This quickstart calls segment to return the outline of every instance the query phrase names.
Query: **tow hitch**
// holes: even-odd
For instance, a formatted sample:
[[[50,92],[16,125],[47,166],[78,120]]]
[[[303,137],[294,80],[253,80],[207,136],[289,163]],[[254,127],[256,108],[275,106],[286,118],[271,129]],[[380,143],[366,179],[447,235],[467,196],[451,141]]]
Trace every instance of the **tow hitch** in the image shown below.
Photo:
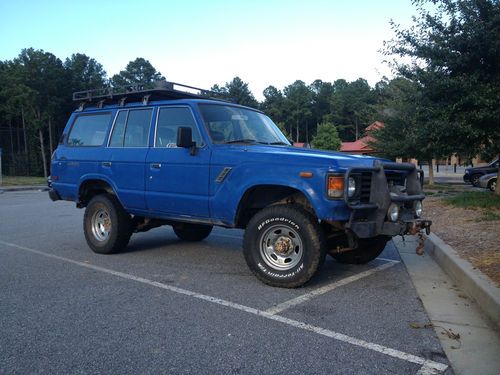
[[[425,230],[425,234],[428,235],[430,234],[430,227],[433,221],[427,220],[421,220],[408,223],[407,229],[407,233],[411,235],[418,235],[418,243],[416,249],[416,255],[423,255],[424,251],[424,247],[425,237],[421,230]]]

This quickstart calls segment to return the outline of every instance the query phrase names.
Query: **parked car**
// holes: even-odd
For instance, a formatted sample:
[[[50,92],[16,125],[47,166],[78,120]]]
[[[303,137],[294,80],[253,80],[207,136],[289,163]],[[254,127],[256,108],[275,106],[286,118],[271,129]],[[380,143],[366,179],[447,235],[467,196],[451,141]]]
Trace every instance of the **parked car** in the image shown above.
[[[464,182],[470,183],[474,186],[478,186],[480,177],[492,173],[497,172],[499,167],[499,158],[486,166],[481,167],[467,168],[465,171],[463,178]]]
[[[106,254],[118,252],[126,247],[132,234],[169,224],[179,238],[186,241],[201,241],[211,233],[213,226],[244,229],[243,253],[248,266],[261,281],[277,287],[298,287],[307,282],[321,266],[327,252],[340,263],[366,263],[376,258],[392,236],[430,231],[431,221],[421,219],[423,195],[415,166],[408,163],[394,163],[383,159],[307,149],[294,148],[269,117],[260,111],[232,103],[181,91],[177,87],[194,88],[171,83],[160,89],[128,88],[118,92],[116,88],[75,93],[73,98],[81,104],[70,117],[51,162],[50,199],[74,201],[78,208],[85,208],[84,232],[87,243],[94,252]]]
[[[479,187],[486,188],[492,191],[495,191],[496,187],[497,179],[497,172],[493,173],[492,173],[482,176],[479,180],[479,184],[478,182]]]

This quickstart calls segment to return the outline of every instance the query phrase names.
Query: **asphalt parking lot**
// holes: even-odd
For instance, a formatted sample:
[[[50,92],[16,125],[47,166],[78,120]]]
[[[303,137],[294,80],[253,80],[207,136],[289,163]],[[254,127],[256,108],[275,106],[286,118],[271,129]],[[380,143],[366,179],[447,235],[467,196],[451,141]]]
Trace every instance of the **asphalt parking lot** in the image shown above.
[[[114,373],[129,374],[451,374],[449,363],[432,328],[415,329],[415,323],[423,326],[429,319],[391,241],[378,260],[363,266],[342,266],[329,257],[320,273],[306,287],[292,290],[269,287],[259,282],[247,268],[241,251],[242,231],[217,228],[205,241],[197,243],[180,242],[168,226],[134,235],[126,252],[114,255],[96,255],[87,247],[82,230],[83,210],[77,210],[71,202],[50,202],[46,192],[27,191],[0,193],[0,374],[64,373],[79,374]]]

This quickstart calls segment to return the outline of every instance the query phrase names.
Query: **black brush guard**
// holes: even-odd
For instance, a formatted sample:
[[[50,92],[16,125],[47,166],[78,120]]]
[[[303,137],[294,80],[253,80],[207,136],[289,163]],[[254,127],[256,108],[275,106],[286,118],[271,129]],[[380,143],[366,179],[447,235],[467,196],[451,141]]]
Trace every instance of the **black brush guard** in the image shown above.
[[[420,181],[416,167],[410,163],[381,162],[376,160],[373,167],[363,168],[351,168],[346,171],[345,176],[346,181],[344,195],[345,202],[351,210],[351,215],[346,227],[352,231],[359,238],[370,238],[380,235],[386,235],[391,236],[409,234],[416,234],[422,230],[430,232],[431,221],[414,218],[414,202],[423,200],[425,196],[422,192]],[[402,173],[406,174],[406,188],[404,192],[393,189],[391,191],[386,173],[390,171],[392,174]],[[400,208],[399,219],[395,222],[387,220],[387,214],[389,207],[392,203],[396,203]],[[358,187],[357,192],[352,198],[348,197],[348,185],[349,177],[355,178]]]

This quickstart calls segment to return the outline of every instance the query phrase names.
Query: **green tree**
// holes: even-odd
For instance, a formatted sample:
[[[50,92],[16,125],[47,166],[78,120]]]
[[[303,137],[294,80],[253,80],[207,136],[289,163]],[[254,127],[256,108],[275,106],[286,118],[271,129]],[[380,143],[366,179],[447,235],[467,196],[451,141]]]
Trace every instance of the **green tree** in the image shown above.
[[[295,132],[295,141],[298,142],[302,141],[309,142],[308,126],[311,122],[312,106],[312,93],[306,84],[302,80],[298,80],[284,88],[284,95],[286,99],[284,104],[285,116],[285,122],[287,126],[288,132],[292,138]]]
[[[120,71],[120,73],[113,76],[110,81],[112,86],[117,87],[121,86],[125,86],[137,84],[149,84],[166,79],[157,71],[149,61],[142,58],[137,58],[133,61],[130,61],[126,66],[125,70]]]
[[[317,134],[312,138],[312,144],[313,148],[327,150],[339,151],[341,143],[336,127],[330,123],[323,123],[318,126]]]
[[[48,160],[47,153],[51,154],[54,148],[55,126],[54,121],[60,117],[60,110],[69,97],[68,75],[60,59],[50,53],[31,48],[22,50],[19,56],[12,63],[12,89],[18,92],[22,91],[25,85],[25,93],[17,96],[20,114],[28,135],[37,140],[39,145],[40,159],[31,158],[31,161],[36,162],[40,160],[44,176],[48,177]]]
[[[71,87],[72,91],[79,91],[95,89],[106,87],[107,83],[106,73],[102,65],[92,58],[91,58],[84,54],[76,53],[65,60],[64,65],[70,76],[71,82]]]
[[[342,79],[335,81],[333,85],[333,91],[330,104],[331,118],[335,124],[338,124],[339,133],[342,139],[346,141],[353,141],[358,139],[363,133],[365,128],[374,121],[377,120],[377,112],[375,106],[377,102],[377,96],[375,91],[373,90],[365,79],[360,78],[352,82],[347,82]]]
[[[261,109],[277,123],[281,123],[284,124],[285,117],[285,98],[280,90],[273,86],[268,86],[263,92],[264,100],[261,104]]]
[[[464,154],[474,152],[492,155],[500,154],[500,7],[500,2],[493,0],[414,0],[417,10],[413,25],[407,30],[392,22],[395,38],[385,43],[385,53],[393,57],[392,67],[402,76],[419,85],[420,96],[430,112],[433,122],[446,124],[433,130],[433,135],[439,133],[440,143],[434,146],[438,148],[453,146],[454,151]]]
[[[239,104],[246,106],[257,108],[259,104],[250,90],[247,83],[243,81],[240,77],[235,77],[231,81],[226,83],[224,87],[220,87],[220,86],[216,84],[212,86],[210,90],[214,93],[216,97],[227,100],[231,100]]]
[[[445,133],[443,129],[448,125],[439,118],[434,111],[434,107],[423,94],[419,84],[403,78],[398,78],[386,83],[381,93],[383,100],[383,119],[385,127],[371,133],[376,140],[371,145],[381,152],[383,156],[393,159],[398,157],[405,158],[415,158],[425,161],[431,166],[432,160],[448,156],[453,150],[449,143],[442,138]],[[433,185],[433,170],[429,168],[429,181]]]

